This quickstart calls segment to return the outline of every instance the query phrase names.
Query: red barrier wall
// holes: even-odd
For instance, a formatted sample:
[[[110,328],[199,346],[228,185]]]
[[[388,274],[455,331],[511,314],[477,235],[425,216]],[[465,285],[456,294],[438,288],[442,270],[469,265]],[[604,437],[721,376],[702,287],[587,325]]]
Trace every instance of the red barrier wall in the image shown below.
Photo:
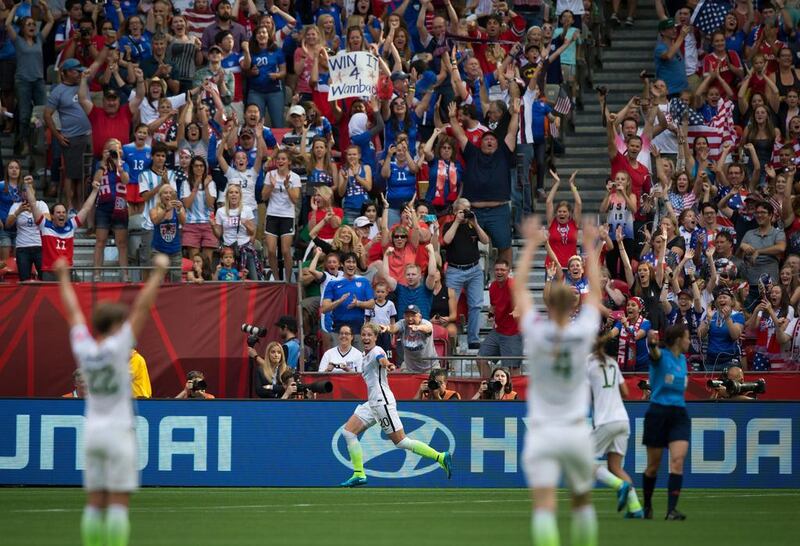
[[[194,369],[203,370],[215,393],[227,397],[243,397],[247,395],[247,355],[244,335],[239,329],[243,322],[269,327],[267,341],[276,339],[277,333],[274,323],[282,314],[296,315],[296,286],[244,282],[195,285],[166,285],[161,288],[148,325],[138,342],[137,349],[146,357],[154,397],[171,397],[178,393],[185,382],[185,372]],[[69,344],[67,327],[56,284],[43,283],[24,285],[0,285],[0,396],[58,396],[72,390],[71,374],[75,367]],[[93,303],[103,299],[130,303],[138,292],[140,285],[75,283],[75,288],[82,307],[88,318]]]
[[[758,396],[760,400],[800,400],[800,373],[781,372],[759,373],[746,373],[747,380],[764,377],[767,383],[767,393]],[[334,391],[328,395],[320,395],[319,398],[345,399],[349,398],[366,399],[366,388],[360,374],[306,374],[305,382],[310,382],[323,378],[330,379],[334,384]],[[423,380],[427,380],[427,375],[411,374],[390,374],[389,381],[393,392],[397,398],[405,400],[412,399]],[[706,387],[706,381],[719,374],[691,374],[686,396],[687,400],[709,400],[710,392]],[[447,389],[457,391],[463,399],[470,399],[477,391],[480,385],[480,379],[471,379],[449,378],[447,385]],[[626,383],[629,389],[629,400],[642,400],[642,393],[637,385],[640,380],[647,380],[647,375],[625,375]],[[525,399],[528,377],[513,377],[513,388],[519,395],[520,399]]]

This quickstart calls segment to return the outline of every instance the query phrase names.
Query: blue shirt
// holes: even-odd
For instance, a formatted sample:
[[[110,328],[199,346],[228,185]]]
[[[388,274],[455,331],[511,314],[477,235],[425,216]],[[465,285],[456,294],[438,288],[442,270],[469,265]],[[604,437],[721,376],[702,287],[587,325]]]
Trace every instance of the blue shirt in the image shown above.
[[[0,221],[5,223],[12,205],[17,202],[21,202],[21,200],[18,187],[10,186],[4,181],[0,181]],[[16,229],[16,224],[9,230],[14,232]]]
[[[149,169],[152,163],[151,147],[146,145],[141,149],[137,149],[135,142],[123,145],[123,153],[126,164],[130,173],[130,183],[138,183],[139,174]]]
[[[270,78],[270,74],[279,72],[280,66],[286,64],[285,56],[282,50],[276,48],[272,50],[260,50],[252,55],[252,64],[257,67],[259,72],[257,76],[248,78],[248,89],[263,93],[279,92],[282,88],[282,81]]]
[[[536,100],[532,102],[530,115],[531,117],[531,130],[534,141],[541,141],[545,139],[547,135],[545,133],[545,119],[553,110],[550,104],[543,100]]]
[[[124,35],[118,39],[118,49],[121,55],[125,55],[126,53],[125,46],[129,46],[131,50],[131,60],[136,63],[152,57],[151,34],[149,31],[144,31],[143,35],[137,39],[129,35]]]
[[[719,354],[723,353],[735,355],[739,355],[739,345],[737,340],[733,340],[730,336],[727,321],[718,321],[719,312],[714,312],[709,321],[708,343],[707,354]],[[734,310],[731,314],[732,321],[743,326],[745,323],[744,315],[740,312]]]
[[[402,166],[398,165],[394,157],[390,162],[390,166],[391,172],[386,184],[387,190],[387,199],[391,208],[399,208],[403,203],[407,203],[414,195],[416,191],[416,176],[410,169],[408,163]]]
[[[656,78],[664,80],[667,86],[669,95],[679,93],[688,88],[688,80],[686,74],[684,58],[679,49],[671,59],[664,60],[660,56],[669,50],[669,46],[663,41],[659,41],[655,48],[654,55]]]
[[[323,298],[328,300],[335,301],[346,294],[350,294],[341,304],[330,312],[334,324],[341,323],[347,323],[353,326],[354,333],[360,332],[360,325],[364,323],[365,310],[357,307],[347,308],[355,296],[361,302],[374,299],[374,293],[369,280],[363,277],[356,275],[351,280],[345,277],[331,280],[326,286]]]
[[[217,274],[217,281],[240,281],[239,273],[238,269],[234,267],[232,268],[228,268],[222,267]]]
[[[652,390],[650,400],[654,403],[667,406],[676,406],[685,407],[685,391],[688,379],[686,358],[683,353],[676,357],[670,350],[660,349],[660,360],[656,361],[650,360],[649,375],[649,380]]]
[[[433,293],[422,281],[420,285],[413,289],[403,285],[398,284],[396,288],[397,302],[396,308],[399,316],[403,316],[407,307],[412,304],[418,306],[423,319],[430,319],[430,313],[433,300]]]
[[[152,243],[152,249],[169,255],[177,254],[181,252],[181,244],[180,229],[177,211],[173,208],[171,217],[166,216],[160,223],[154,225]]]
[[[300,346],[296,337],[285,342],[283,345],[284,350],[286,354],[286,359],[287,365],[291,368],[296,370],[299,364]]]

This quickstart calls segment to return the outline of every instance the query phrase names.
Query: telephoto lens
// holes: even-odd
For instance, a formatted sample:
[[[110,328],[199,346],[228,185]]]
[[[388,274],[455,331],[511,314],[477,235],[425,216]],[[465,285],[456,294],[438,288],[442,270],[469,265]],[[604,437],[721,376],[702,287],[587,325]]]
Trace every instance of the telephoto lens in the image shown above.
[[[242,332],[252,336],[261,337],[265,337],[267,333],[267,329],[249,324],[243,323],[241,327]]]

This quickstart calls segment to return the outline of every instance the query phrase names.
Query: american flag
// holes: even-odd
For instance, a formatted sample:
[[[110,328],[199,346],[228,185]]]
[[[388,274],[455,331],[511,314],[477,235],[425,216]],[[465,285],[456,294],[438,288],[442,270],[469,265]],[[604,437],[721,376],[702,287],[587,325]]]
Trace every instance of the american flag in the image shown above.
[[[733,2],[730,0],[701,0],[695,8],[691,18],[692,24],[700,30],[704,35],[709,35],[714,31],[722,27],[724,23],[724,19],[726,15],[733,7]]]
[[[566,91],[563,86],[559,88],[559,93],[556,101],[554,107],[555,112],[564,116],[568,115],[572,109],[573,105],[572,100]]]
[[[707,139],[709,146],[709,159],[715,161],[720,157],[722,143],[730,141],[735,145],[738,137],[734,131],[732,114],[734,105],[731,101],[722,98],[717,113],[707,124],[702,115],[678,98],[673,98],[670,102],[668,111],[666,115],[667,121],[680,126],[684,113],[688,111],[688,139],[690,147],[693,148],[695,139],[702,136]]]

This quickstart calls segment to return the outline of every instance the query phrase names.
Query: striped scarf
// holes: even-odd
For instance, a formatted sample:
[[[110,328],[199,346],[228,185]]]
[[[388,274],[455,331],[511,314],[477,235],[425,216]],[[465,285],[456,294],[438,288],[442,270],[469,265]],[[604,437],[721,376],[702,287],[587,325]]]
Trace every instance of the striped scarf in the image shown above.
[[[635,323],[627,328],[623,324],[619,337],[619,344],[617,360],[618,364],[622,371],[631,371],[635,369],[637,357],[636,337],[636,333],[640,328],[644,320],[644,316],[640,314]]]
[[[440,159],[437,164],[436,179],[436,190],[432,201],[432,205],[439,207],[443,206],[447,203],[452,203],[458,197],[458,190],[457,185],[458,179],[456,166],[454,161],[446,162]],[[447,180],[447,189],[445,189],[445,183]]]

